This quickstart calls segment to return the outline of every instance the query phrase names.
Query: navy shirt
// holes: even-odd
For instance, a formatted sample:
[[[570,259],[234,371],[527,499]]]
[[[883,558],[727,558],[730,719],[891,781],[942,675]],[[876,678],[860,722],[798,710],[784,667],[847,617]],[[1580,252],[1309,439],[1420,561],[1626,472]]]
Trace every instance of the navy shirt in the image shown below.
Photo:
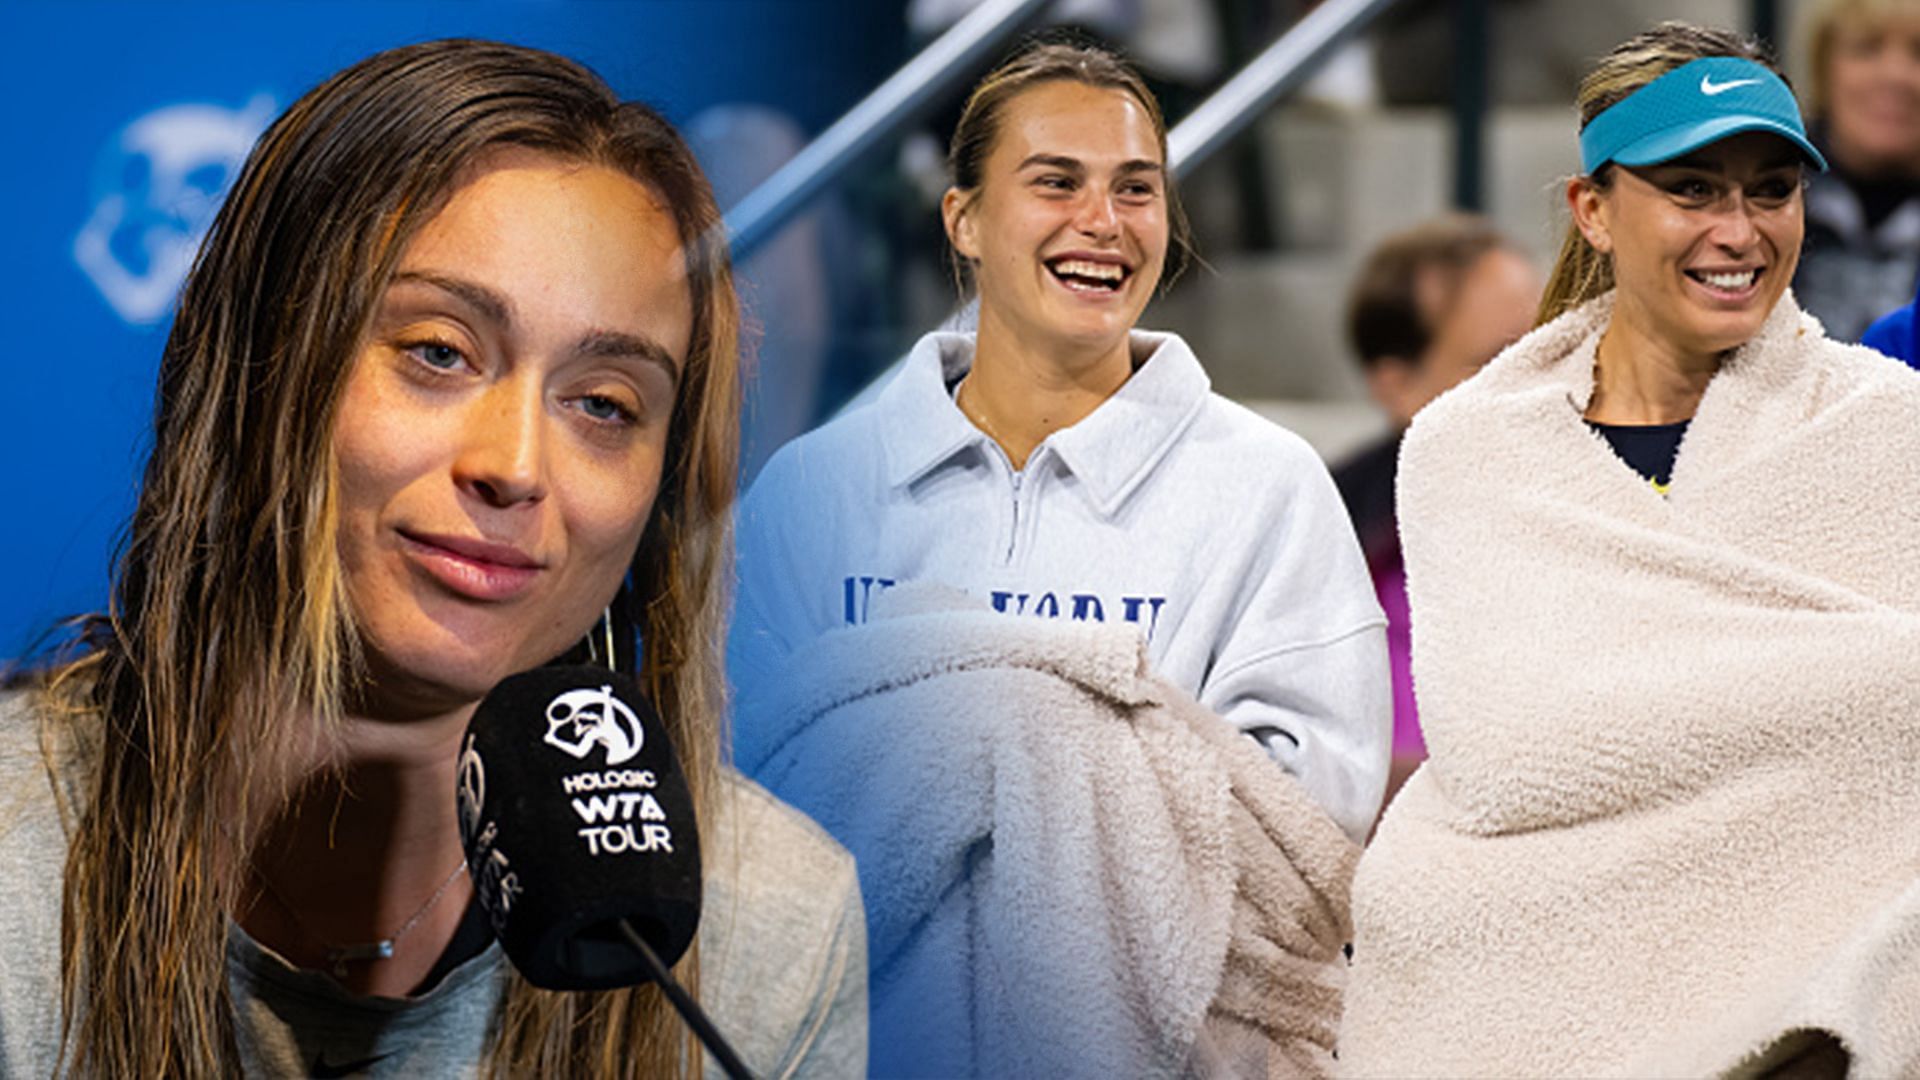
[[[1683,420],[1675,423],[1650,425],[1617,425],[1588,421],[1589,426],[1604,437],[1618,456],[1663,494],[1671,480],[1671,474],[1679,446],[1690,421]]]

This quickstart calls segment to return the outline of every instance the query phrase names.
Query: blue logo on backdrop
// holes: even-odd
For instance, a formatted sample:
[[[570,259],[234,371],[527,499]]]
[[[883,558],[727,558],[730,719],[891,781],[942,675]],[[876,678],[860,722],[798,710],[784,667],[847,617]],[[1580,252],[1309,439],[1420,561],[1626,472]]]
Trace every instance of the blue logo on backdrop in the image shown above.
[[[227,190],[250,149],[276,112],[272,97],[259,93],[240,110],[196,102],[163,106],[129,123],[102,152],[95,173],[92,212],[73,242],[73,258],[121,318],[133,325],[148,325],[163,319]]]

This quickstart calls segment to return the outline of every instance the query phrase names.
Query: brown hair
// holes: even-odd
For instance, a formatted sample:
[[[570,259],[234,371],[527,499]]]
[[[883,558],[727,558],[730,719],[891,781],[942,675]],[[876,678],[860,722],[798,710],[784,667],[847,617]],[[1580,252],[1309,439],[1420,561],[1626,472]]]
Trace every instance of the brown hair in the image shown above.
[[[1412,363],[1427,350],[1433,330],[1461,279],[1485,254],[1514,248],[1484,217],[1453,213],[1389,236],[1369,254],[1348,295],[1347,322],[1349,340],[1363,368],[1371,368],[1390,356]],[[1438,274],[1442,291],[1447,297],[1440,311],[1425,310],[1422,300],[1423,282]]]
[[[1002,116],[1008,103],[1027,90],[1048,82],[1067,81],[1126,93],[1139,103],[1151,123],[1166,171],[1165,194],[1170,235],[1169,246],[1160,284],[1163,289],[1177,279],[1193,255],[1192,230],[1180,201],[1167,156],[1167,125],[1157,100],[1135,67],[1122,55],[1081,36],[1050,32],[1032,37],[992,69],[970,92],[950,143],[948,164],[952,187],[973,194],[982,183],[985,164],[997,141]],[[971,263],[956,251],[950,251],[956,278],[966,286],[971,280]]]
[[[1703,57],[1728,56],[1756,61],[1783,76],[1770,51],[1760,40],[1717,28],[1702,27],[1678,21],[1665,21],[1631,38],[1609,52],[1581,82],[1576,102],[1581,130],[1605,110],[1671,70]],[[1536,319],[1538,325],[1614,288],[1613,267],[1608,256],[1594,249],[1571,221],[1547,283]],[[1603,191],[1612,183],[1611,162],[1581,180]]]
[[[254,837],[230,823],[258,821],[286,795],[288,767],[327,746],[362,671],[335,543],[337,504],[332,438],[343,385],[377,304],[411,238],[442,207],[461,169],[485,149],[509,143],[616,169],[649,186],[672,211],[686,256],[694,324],[657,501],[615,608],[616,625],[641,635],[640,673],[679,749],[702,817],[715,781],[724,689],[721,671],[722,595],[737,448],[737,307],[716,203],[691,154],[669,124],[646,106],[622,102],[587,68],[546,52],[480,41],[446,40],[385,51],[340,72],[300,99],[262,135],[217,217],[187,283],[162,358],[151,451],[107,614],[90,623],[91,653],[50,673],[43,746],[65,731],[82,733],[93,785],[80,806],[62,889],[62,1059],[76,1076],[231,1075],[240,1071],[223,949]],[[687,1075],[699,1070],[698,1053],[654,987],[594,994],[552,994],[512,978],[489,1062],[494,1074]],[[697,982],[691,952],[676,970]],[[284,724],[286,715],[311,715],[313,725]]]

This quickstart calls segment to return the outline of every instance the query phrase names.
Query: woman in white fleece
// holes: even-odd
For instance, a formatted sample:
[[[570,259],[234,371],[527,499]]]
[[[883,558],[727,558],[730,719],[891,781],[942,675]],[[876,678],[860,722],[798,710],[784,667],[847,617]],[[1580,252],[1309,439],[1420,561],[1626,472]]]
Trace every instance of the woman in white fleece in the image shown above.
[[[1803,171],[1826,166],[1805,135],[1793,95],[1759,45],[1727,33],[1667,22],[1626,42],[1602,60],[1580,89],[1582,174],[1565,185],[1573,222],[1534,331],[1416,417],[1402,450],[1398,497],[1415,639],[1413,670],[1431,756],[1387,812],[1354,882],[1354,960],[1339,1053],[1353,1075],[1841,1075],[1916,1075],[1920,1050],[1920,711],[1920,376],[1871,351],[1832,342],[1787,292],[1803,240]]]

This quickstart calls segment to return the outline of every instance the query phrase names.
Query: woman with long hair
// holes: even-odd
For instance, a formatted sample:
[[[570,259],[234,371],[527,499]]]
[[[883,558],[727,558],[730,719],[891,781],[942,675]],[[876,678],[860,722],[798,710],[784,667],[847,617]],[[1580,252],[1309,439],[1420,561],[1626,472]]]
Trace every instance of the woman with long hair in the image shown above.
[[[569,60],[523,47],[445,40],[391,50],[351,66],[301,98],[260,139],[207,237],[163,353],[152,447],[107,614],[90,620],[78,651],[2,698],[6,806],[0,815],[9,914],[0,979],[0,1071],[12,1075],[448,1074],[662,1076],[699,1073],[699,1049],[656,986],[588,994],[536,990],[503,962],[464,872],[453,797],[459,738],[478,701],[500,679],[606,639],[656,703],[681,757],[706,845],[706,903],[698,940],[675,971],[762,1076],[859,1072],[864,1060],[864,935],[851,862],[824,834],[719,764],[722,623],[737,435],[737,310],[716,206],[697,164],[670,125]]]
[[[1407,436],[1400,467],[1400,515],[1415,636],[1413,670],[1431,757],[1390,806],[1354,881],[1355,952],[1339,1055],[1353,1075],[1802,1075],[1911,1075],[1920,1065],[1914,943],[1920,920],[1920,550],[1920,377],[1878,354],[1829,340],[1787,290],[1802,246],[1804,171],[1825,165],[1804,131],[1793,94],[1759,44],[1730,33],[1665,22],[1604,56],[1579,90],[1583,173],[1564,187],[1572,221],[1533,332],[1420,414]]]
[[[879,397],[781,450],[743,504],[741,588],[732,638],[732,671],[743,696],[782,682],[776,672],[822,632],[863,622],[876,595],[900,582],[931,581],[965,590],[1012,617],[1133,624],[1154,669],[1262,744],[1354,838],[1367,834],[1384,789],[1391,719],[1382,619],[1348,520],[1325,468],[1304,441],[1213,393],[1201,364],[1179,336],[1136,329],[1147,302],[1189,259],[1190,237],[1166,155],[1166,126],[1154,96],[1126,60],[1086,41],[1041,39],[1016,51],[975,86],[953,136],[942,216],[958,272],[979,299],[976,332],[926,334]],[[745,712],[735,735],[743,764],[761,759],[768,736]]]

